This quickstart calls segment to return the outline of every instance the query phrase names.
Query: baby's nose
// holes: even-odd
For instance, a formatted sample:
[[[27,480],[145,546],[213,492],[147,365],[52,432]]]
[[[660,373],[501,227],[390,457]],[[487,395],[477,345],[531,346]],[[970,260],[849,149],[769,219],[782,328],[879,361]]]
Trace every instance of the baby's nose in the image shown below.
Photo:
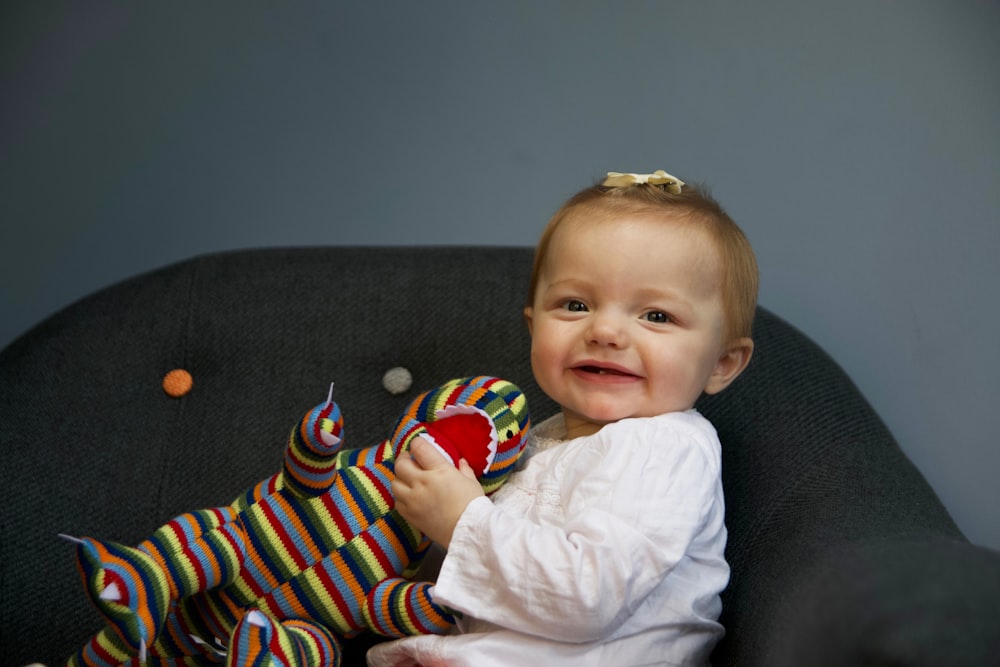
[[[592,324],[588,332],[589,343],[598,345],[616,348],[624,347],[627,343],[627,329],[619,318],[609,315],[596,315],[592,320]]]

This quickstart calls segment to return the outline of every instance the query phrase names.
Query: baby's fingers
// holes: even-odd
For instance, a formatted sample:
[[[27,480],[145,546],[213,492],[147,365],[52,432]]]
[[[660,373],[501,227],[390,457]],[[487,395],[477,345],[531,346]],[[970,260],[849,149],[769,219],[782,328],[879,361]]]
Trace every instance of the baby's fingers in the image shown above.
[[[439,450],[424,439],[418,436],[414,438],[410,446],[410,452],[417,465],[424,470],[430,470],[439,467],[446,466],[451,467],[451,462],[443,456]]]
[[[474,480],[478,480],[476,473],[472,468],[466,459],[462,458],[459,463],[458,469],[466,478]]]

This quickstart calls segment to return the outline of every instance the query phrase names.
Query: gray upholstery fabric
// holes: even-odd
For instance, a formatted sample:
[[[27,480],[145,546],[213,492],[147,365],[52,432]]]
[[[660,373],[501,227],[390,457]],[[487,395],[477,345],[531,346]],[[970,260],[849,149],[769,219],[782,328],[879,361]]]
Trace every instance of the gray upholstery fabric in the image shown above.
[[[457,375],[484,373],[506,376],[524,388],[537,421],[556,409],[532,381],[521,311],[531,261],[529,248],[326,248],[243,251],[200,257],[114,285],[59,312],[0,352],[0,640],[6,664],[60,663],[101,625],[81,589],[71,546],[55,537],[59,531],[136,543],[178,512],[229,503],[238,492],[279,469],[286,434],[304,411],[325,397],[330,380],[344,412],[347,446],[369,445],[385,437],[394,419],[416,393]],[[718,665],[884,664],[987,664],[1000,660],[1000,554],[968,545],[934,494],[848,379],[824,353],[788,324],[761,308],[756,325],[757,352],[748,372],[723,394],[698,404],[722,437],[732,582],[724,597],[727,636],[713,658]],[[195,389],[182,399],[169,398],[159,386],[164,373],[179,366],[193,373]],[[393,366],[406,366],[415,378],[411,391],[394,397],[381,386],[382,373]],[[360,663],[364,638],[351,651],[349,664]]]

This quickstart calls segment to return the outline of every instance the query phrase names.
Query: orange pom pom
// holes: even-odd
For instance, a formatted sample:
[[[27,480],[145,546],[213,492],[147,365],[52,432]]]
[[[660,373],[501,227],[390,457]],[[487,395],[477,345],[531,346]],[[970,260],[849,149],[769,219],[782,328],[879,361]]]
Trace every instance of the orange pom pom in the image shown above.
[[[177,398],[181,397],[189,393],[193,386],[193,379],[190,373],[183,369],[173,369],[164,376],[162,386],[165,393],[172,397]]]

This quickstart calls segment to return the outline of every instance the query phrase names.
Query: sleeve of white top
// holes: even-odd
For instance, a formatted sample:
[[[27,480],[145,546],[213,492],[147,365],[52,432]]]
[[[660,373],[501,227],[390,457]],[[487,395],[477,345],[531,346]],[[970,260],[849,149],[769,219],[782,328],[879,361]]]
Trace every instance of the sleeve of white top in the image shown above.
[[[566,521],[561,526],[541,525],[507,512],[484,497],[470,503],[457,525],[435,589],[435,601],[473,616],[519,632],[572,642],[587,642],[606,637],[624,622],[684,555],[704,523],[713,505],[721,502],[718,492],[719,461],[716,440],[705,437],[695,429],[670,429],[654,422],[639,427],[614,424],[603,428],[596,446],[588,447],[564,477],[561,492]]]

